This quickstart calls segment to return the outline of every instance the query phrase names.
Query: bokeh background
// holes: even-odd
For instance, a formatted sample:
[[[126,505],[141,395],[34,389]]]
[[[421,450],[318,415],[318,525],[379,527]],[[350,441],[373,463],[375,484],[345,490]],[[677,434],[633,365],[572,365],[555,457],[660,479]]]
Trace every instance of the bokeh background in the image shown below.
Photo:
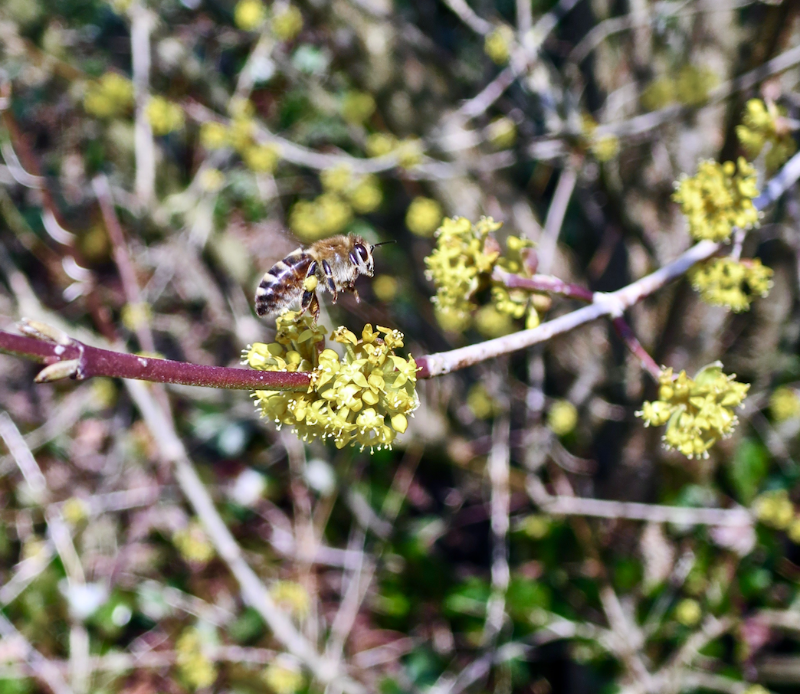
[[[185,387],[139,389],[108,379],[34,386],[35,365],[3,355],[0,364],[0,693],[365,692],[379,693],[800,692],[798,464],[798,197],[791,190],[743,241],[743,257],[758,257],[774,271],[772,292],[738,315],[703,303],[685,279],[672,284],[628,311],[629,323],[657,362],[691,374],[715,360],[752,387],[736,432],[699,461],[662,449],[660,428],[645,428],[635,414],[658,389],[605,320],[591,323],[548,343],[417,384],[421,407],[389,451],[308,443],[262,419],[247,392]],[[799,108],[798,2],[594,0],[300,0],[290,3],[255,0],[4,0],[0,6],[0,329],[10,330],[22,316],[39,319],[89,343],[202,364],[237,366],[247,345],[272,340],[275,321],[256,319],[251,300],[262,273],[295,248],[338,233],[357,233],[376,244],[376,278],[358,280],[361,301],[323,297],[322,325],[361,331],[365,323],[399,329],[414,356],[451,349],[525,328],[525,318],[501,313],[485,294],[468,321],[437,320],[425,263],[443,216],[503,221],[498,234],[534,241],[540,271],[601,292],[619,289],[675,258],[692,243],[673,195],[675,182],[705,159],[734,160],[744,152],[736,133],[750,98],[781,109],[783,145],[791,155]],[[323,677],[266,625],[188,497],[174,460],[196,471],[243,557],[306,646],[337,664],[339,675]],[[574,300],[541,297],[537,308],[544,321],[576,308]],[[581,499],[640,502],[648,507],[604,505],[601,519]],[[764,154],[754,161],[762,184],[775,170]],[[547,496],[573,500],[548,513]],[[720,509],[711,522],[693,509]]]

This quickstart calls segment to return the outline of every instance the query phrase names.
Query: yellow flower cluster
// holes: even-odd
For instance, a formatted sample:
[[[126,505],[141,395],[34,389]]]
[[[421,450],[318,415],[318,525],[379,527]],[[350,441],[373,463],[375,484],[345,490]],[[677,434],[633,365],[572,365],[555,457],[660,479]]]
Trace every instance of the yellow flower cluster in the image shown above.
[[[291,581],[278,581],[271,588],[270,593],[275,602],[286,609],[291,613],[299,617],[302,617],[308,614],[310,607],[310,597],[308,592],[301,584]]]
[[[258,173],[272,173],[277,167],[279,160],[279,156],[277,148],[268,144],[262,144],[252,143],[241,152],[242,159],[246,166],[252,171]]]
[[[265,669],[262,675],[263,679],[269,688],[276,694],[293,694],[301,689],[304,684],[304,678],[302,673],[299,668],[292,663],[286,662],[280,662],[276,660]]]
[[[725,306],[736,313],[749,310],[751,303],[756,296],[766,297],[772,285],[772,270],[762,264],[759,259],[740,261],[730,258],[714,258],[693,268],[690,274],[692,285],[701,295],[702,299],[709,304]]]
[[[225,185],[225,176],[219,169],[213,168],[207,168],[200,173],[198,182],[201,190],[211,193],[217,192]]]
[[[658,110],[666,106],[674,100],[675,96],[675,84],[673,80],[665,76],[661,76],[649,83],[642,93],[641,98],[641,102],[644,109],[648,111],[653,111]]]
[[[371,134],[366,140],[366,151],[369,157],[385,156],[392,153],[396,153],[398,157],[398,164],[403,168],[407,169],[412,168],[421,161],[424,150],[421,140],[415,137],[411,137],[399,140],[394,135],[380,132]]]
[[[728,240],[735,226],[747,230],[758,223],[758,212],[751,201],[758,195],[755,169],[741,156],[736,165],[731,160],[722,164],[711,161],[704,161],[699,164],[698,173],[693,177],[682,177],[673,196],[674,200],[679,203],[688,222],[691,235],[697,240],[706,239],[718,242]]]
[[[347,167],[336,167],[322,172],[321,179],[324,192],[313,200],[297,202],[292,209],[289,221],[292,231],[303,241],[312,242],[340,232],[351,222],[354,213],[365,214],[375,211],[384,198],[377,177],[370,175],[355,178]]]
[[[750,386],[737,382],[734,376],[724,375],[720,362],[715,362],[701,369],[692,380],[683,371],[675,378],[672,368],[663,368],[659,380],[660,385],[658,401],[644,403],[643,410],[636,414],[645,420],[645,426],[667,426],[663,439],[666,448],[677,450],[689,458],[708,457],[708,451],[718,439],[729,436],[739,421],[733,410],[741,405]]]
[[[307,315],[300,317],[291,311],[278,316],[276,342],[269,345],[258,343],[245,352],[244,359],[252,368],[271,371],[303,371],[312,373],[312,384],[307,392],[256,391],[255,396],[264,416],[273,420],[277,425],[288,424],[303,440],[332,438],[337,448],[350,445],[373,449],[390,448],[397,433],[406,432],[407,418],[419,405],[415,389],[417,367],[412,357],[405,358],[395,355],[394,350],[403,346],[403,335],[397,331],[379,327],[374,332],[370,324],[365,325],[360,339],[347,329],[339,328],[331,334],[331,339],[345,347],[343,357],[330,348],[323,349],[327,331]]]
[[[610,161],[618,154],[620,147],[619,137],[611,134],[595,137],[595,132],[598,126],[597,122],[588,114],[583,114],[581,119],[582,123],[582,135],[589,150],[595,158],[600,162]]]
[[[495,64],[500,65],[507,63],[510,57],[514,39],[514,34],[512,28],[506,25],[500,25],[487,34],[484,41],[484,52]]]
[[[506,149],[512,147],[516,141],[517,131],[516,125],[512,119],[505,116],[499,116],[491,121],[485,130],[485,134],[489,142],[497,149]]]
[[[219,149],[230,145],[228,130],[224,124],[214,121],[203,122],[200,128],[200,141],[203,147],[209,150]]]
[[[774,171],[796,152],[796,144],[790,130],[784,123],[785,110],[778,108],[772,101],[768,104],[759,99],[752,99],[747,102],[742,124],[736,127],[737,136],[750,159],[756,158],[761,152],[765,145],[769,145],[765,158],[766,167],[770,171]]]
[[[572,403],[567,400],[558,400],[552,404],[547,416],[547,425],[550,430],[558,436],[564,436],[572,432],[578,424],[578,413],[576,408]]]
[[[173,543],[183,557],[188,561],[193,563],[204,564],[210,561],[214,556],[215,552],[213,546],[205,532],[198,522],[192,522],[187,526],[175,532],[173,536]]]
[[[420,196],[413,198],[406,213],[405,222],[407,227],[413,234],[424,237],[431,236],[441,223],[443,214],[441,206],[436,200]]]
[[[795,418],[800,417],[800,397],[795,389],[787,386],[782,386],[775,389],[770,398],[769,406],[772,419],[776,422],[783,422]]]
[[[681,69],[675,82],[675,94],[679,102],[685,105],[694,106],[704,103],[708,98],[709,92],[718,84],[718,77],[713,71],[706,67],[691,65],[686,65]]]
[[[702,609],[699,603],[695,599],[685,598],[676,605],[674,613],[676,621],[687,627],[695,626],[702,619]]]
[[[512,319],[509,313],[502,312],[492,304],[488,304],[479,308],[474,314],[473,319],[475,329],[484,336],[490,338],[500,337],[511,333],[515,331],[515,327]]]
[[[341,115],[346,122],[354,124],[362,124],[371,117],[375,110],[376,106],[375,100],[369,93],[357,91],[350,91],[345,94],[341,103]]]
[[[480,287],[486,281],[500,255],[499,249],[485,248],[489,234],[502,226],[489,218],[483,218],[474,225],[465,218],[446,218],[437,232],[437,244],[432,254],[424,260],[427,266],[426,277],[436,285],[437,293],[433,300],[440,323],[450,329],[461,330],[466,329],[475,306],[473,296]]]
[[[497,310],[515,319],[519,319],[526,315],[526,329],[537,327],[540,322],[539,308],[549,308],[549,296],[521,289],[509,289],[500,283],[496,283],[492,288],[492,300]],[[531,276],[525,260],[533,245],[530,240],[511,235],[506,238],[506,253],[498,259],[497,264],[508,273],[526,276]]]
[[[87,86],[83,101],[85,112],[100,118],[111,118],[126,114],[132,107],[134,100],[134,90],[132,82],[116,73],[107,72],[96,81],[92,82]]]
[[[389,275],[383,274],[376,276],[372,283],[372,289],[374,294],[380,301],[389,302],[395,298],[399,290],[399,284],[396,278]]]
[[[753,501],[753,511],[760,522],[778,530],[785,530],[790,527],[795,518],[794,506],[785,488],[762,493]]]
[[[176,644],[176,661],[181,675],[187,684],[196,689],[200,689],[211,686],[217,680],[217,673],[214,664],[204,653],[202,647],[202,637],[199,631],[193,627],[183,631]]]
[[[273,34],[280,40],[287,41],[293,40],[300,32],[303,26],[303,18],[299,9],[293,5],[286,5],[275,10],[270,23]]]
[[[149,101],[146,108],[146,115],[154,134],[158,136],[166,135],[174,131],[181,129],[184,125],[184,114],[182,108],[177,104],[169,101],[159,96],[154,96]]]
[[[234,10],[234,23],[241,29],[245,31],[253,31],[263,24],[266,16],[266,10],[261,0],[240,0],[237,4]]]
[[[252,171],[259,173],[271,173],[275,171],[280,160],[280,151],[276,145],[257,142],[255,136],[254,110],[252,104],[248,101],[243,100],[233,104],[231,109],[233,117],[230,126],[214,121],[207,121],[201,125],[199,134],[200,142],[205,149],[213,150],[231,146],[238,152],[244,164]]]
[[[467,406],[476,418],[481,419],[490,419],[499,409],[498,404],[496,403],[482,383],[475,383],[469,390],[467,394],[466,401]]]

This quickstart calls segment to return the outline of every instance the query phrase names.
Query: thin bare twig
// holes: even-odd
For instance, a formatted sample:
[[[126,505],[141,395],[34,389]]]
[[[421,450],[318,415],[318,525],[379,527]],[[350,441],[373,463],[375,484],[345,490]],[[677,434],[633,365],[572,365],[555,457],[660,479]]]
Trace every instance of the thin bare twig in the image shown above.
[[[151,59],[151,44],[150,35],[154,15],[138,1],[133,3],[129,10],[131,22],[131,47],[135,108],[134,138],[135,142],[135,190],[139,203],[145,206],[151,205],[155,199],[155,183],[156,163],[155,146],[152,129],[147,116],[147,108],[150,97],[149,86]]]

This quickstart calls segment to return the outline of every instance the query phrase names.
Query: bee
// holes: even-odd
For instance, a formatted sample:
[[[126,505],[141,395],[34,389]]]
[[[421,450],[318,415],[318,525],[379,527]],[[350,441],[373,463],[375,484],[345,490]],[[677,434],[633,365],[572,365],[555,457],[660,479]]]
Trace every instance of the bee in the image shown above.
[[[360,301],[354,282],[361,275],[372,277],[374,273],[373,249],[380,244],[369,244],[359,235],[338,235],[315,242],[307,248],[298,248],[273,266],[262,278],[256,291],[255,300],[256,313],[261,316],[278,312],[300,299],[300,315],[310,309],[315,321],[319,318],[320,309],[316,289],[320,287],[330,292],[335,304],[339,292],[346,291],[354,293],[356,301]]]

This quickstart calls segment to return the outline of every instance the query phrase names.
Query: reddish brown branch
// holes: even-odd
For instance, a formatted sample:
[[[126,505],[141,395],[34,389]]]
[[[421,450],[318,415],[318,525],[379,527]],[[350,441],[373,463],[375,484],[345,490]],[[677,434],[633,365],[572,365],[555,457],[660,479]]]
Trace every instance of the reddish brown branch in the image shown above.
[[[546,292],[580,300],[590,304],[594,299],[594,293],[590,290],[575,284],[571,284],[551,275],[538,275],[528,278],[513,274],[495,271],[492,278],[502,282],[508,288],[518,288],[530,291]]]
[[[612,319],[612,323],[617,333],[632,353],[640,360],[643,368],[650,373],[657,381],[662,371],[653,358],[645,349],[641,344],[631,328],[622,316]]]
[[[0,331],[0,352],[31,359],[48,365],[75,360],[75,367],[70,376],[78,380],[99,376],[124,378],[156,382],[229,389],[256,390],[260,389],[305,391],[310,383],[310,374],[302,372],[273,372],[200,365],[128,354],[97,348],[72,340],[64,345]]]

